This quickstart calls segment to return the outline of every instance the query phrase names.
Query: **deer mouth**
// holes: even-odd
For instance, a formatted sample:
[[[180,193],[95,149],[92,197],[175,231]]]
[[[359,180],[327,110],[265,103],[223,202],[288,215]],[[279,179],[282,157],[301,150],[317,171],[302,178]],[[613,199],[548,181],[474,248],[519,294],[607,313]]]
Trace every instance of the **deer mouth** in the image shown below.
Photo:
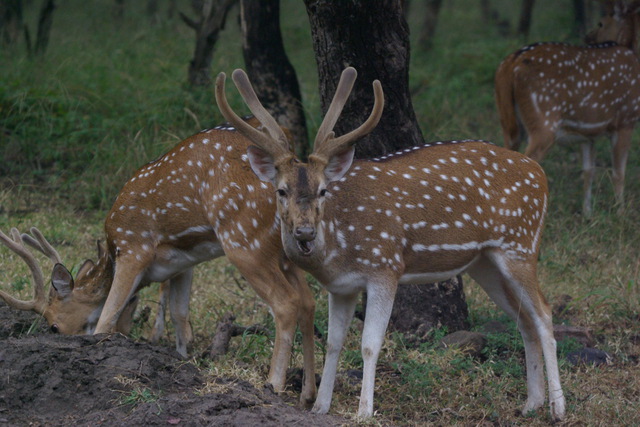
[[[299,251],[301,255],[306,256],[310,256],[315,246],[314,240],[308,241],[297,240],[297,246]]]

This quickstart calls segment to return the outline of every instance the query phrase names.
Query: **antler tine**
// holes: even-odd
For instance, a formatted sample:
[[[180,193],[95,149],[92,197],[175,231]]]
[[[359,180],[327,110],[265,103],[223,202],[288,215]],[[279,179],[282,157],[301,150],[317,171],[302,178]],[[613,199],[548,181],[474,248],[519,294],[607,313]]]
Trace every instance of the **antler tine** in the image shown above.
[[[216,79],[216,101],[221,112],[225,118],[230,123],[241,133],[259,147],[273,156],[276,161],[284,156],[290,156],[291,154],[287,146],[288,145],[286,137],[275,121],[259,102],[251,86],[245,73],[241,70],[236,70],[233,75],[234,81],[239,91],[245,102],[256,117],[265,127],[269,133],[268,135],[254,128],[239,117],[231,108],[226,98],[225,89],[225,81],[226,77],[225,73],[221,72]]]
[[[32,227],[30,230],[34,237],[26,233],[22,233],[22,240],[30,246],[38,250],[50,258],[50,259],[54,264],[58,263],[62,264],[62,261],[60,255],[46,239],[42,233],[35,227]]]
[[[21,310],[31,310],[44,315],[46,304],[46,300],[44,288],[44,277],[41,269],[37,261],[31,252],[26,249],[20,233],[16,228],[11,228],[12,239],[0,231],[0,241],[11,250],[20,256],[30,268],[34,283],[34,299],[30,301],[22,301],[15,298],[0,290],[0,297],[4,299],[7,304],[14,308]]]
[[[352,67],[347,67],[342,73],[333,98],[322,122],[318,130],[314,143],[314,152],[319,145],[323,143],[332,132],[335,125],[352,90],[355,81],[357,77],[357,71]]]
[[[374,105],[370,115],[364,123],[354,130],[337,138],[333,138],[333,132],[330,132],[323,143],[316,147],[312,155],[319,157],[330,158],[333,154],[342,152],[354,144],[359,139],[371,132],[377,125],[382,115],[384,104],[384,95],[381,84],[378,80],[373,81],[374,97]]]
[[[276,121],[273,117],[260,102],[255,92],[245,71],[241,69],[236,69],[232,74],[232,78],[240,94],[252,113],[263,125],[272,138],[284,144],[288,149],[288,141],[284,133]]]

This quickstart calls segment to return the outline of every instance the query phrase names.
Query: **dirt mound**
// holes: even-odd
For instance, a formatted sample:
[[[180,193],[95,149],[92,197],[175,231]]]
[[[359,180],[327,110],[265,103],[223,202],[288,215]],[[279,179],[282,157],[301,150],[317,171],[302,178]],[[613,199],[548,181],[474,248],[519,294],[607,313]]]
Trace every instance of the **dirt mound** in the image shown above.
[[[34,315],[14,311],[0,302],[0,425],[107,425],[178,425],[185,426],[216,425],[234,426],[261,425],[268,426],[287,425],[324,426],[345,425],[348,421],[339,417],[313,414],[290,405],[267,388],[260,390],[245,382],[228,378],[207,378],[195,365],[178,359],[169,348],[134,341],[120,335],[78,336],[60,336],[47,333],[45,326],[38,327],[31,335],[20,338],[20,334],[29,329],[33,323]]]

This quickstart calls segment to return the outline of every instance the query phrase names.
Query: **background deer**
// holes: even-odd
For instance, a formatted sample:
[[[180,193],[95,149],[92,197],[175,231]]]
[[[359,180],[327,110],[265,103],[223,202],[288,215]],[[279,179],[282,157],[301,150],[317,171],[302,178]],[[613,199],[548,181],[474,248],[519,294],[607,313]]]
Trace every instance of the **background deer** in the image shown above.
[[[315,396],[314,353],[314,299],[301,270],[285,258],[279,234],[274,194],[267,184],[260,182],[250,168],[246,152],[250,142],[231,127],[219,126],[188,138],[160,158],[140,168],[122,189],[105,221],[106,249],[100,253],[97,263],[85,262],[74,280],[56,255],[49,300],[45,300],[42,274],[34,258],[24,246],[17,230],[13,231],[13,240],[3,235],[3,243],[26,260],[34,275],[36,298],[31,302],[19,301],[4,294],[0,294],[13,308],[33,309],[46,317],[53,330],[66,334],[128,332],[127,326],[118,323],[130,323],[131,304],[137,291],[151,282],[168,282],[170,314],[176,328],[176,350],[185,357],[192,333],[188,319],[193,267],[202,262],[226,255],[271,309],[275,319],[276,339],[268,379],[276,391],[283,391],[295,330],[298,323],[303,337],[304,380],[300,403],[311,403]],[[35,237],[46,249],[51,247],[35,229]],[[249,119],[249,125],[260,125],[255,119]]]
[[[467,271],[500,307],[515,319],[525,343],[528,397],[522,412],[541,408],[545,400],[543,356],[547,371],[551,416],[560,420],[566,411],[560,383],[550,309],[540,289],[536,275],[538,253],[548,198],[546,177],[540,166],[522,154],[479,141],[455,141],[415,147],[371,160],[353,160],[354,144],[376,126],[383,110],[383,93],[379,81],[373,82],[375,104],[369,117],[360,127],[336,138],[333,129],[357,77],[354,68],[347,68],[342,74],[336,93],[316,136],[314,148],[307,164],[300,162],[289,148],[275,121],[261,105],[242,69],[232,73],[235,85],[250,109],[266,128],[265,133],[245,124],[227,104],[224,89],[225,76],[222,72],[216,80],[216,101],[225,118],[255,145],[248,147],[249,160],[256,175],[276,189],[278,218],[284,249],[290,259],[316,277],[329,290],[329,327],[326,359],[314,411],[326,414],[330,406],[339,356],[348,326],[353,317],[358,295],[362,291],[367,291],[367,306],[362,340],[363,378],[358,415],[365,417],[372,416],[376,364],[387,326],[398,284],[437,282]]]
[[[637,58],[638,12],[640,1],[629,5],[619,1],[607,3],[611,12],[596,30],[587,37],[588,42],[601,44],[578,46],[555,43],[539,43],[524,47],[508,56],[498,67],[495,77],[495,93],[505,144],[509,149],[518,150],[520,143],[519,122],[529,135],[525,154],[540,163],[556,139],[576,137],[582,141],[584,191],[583,212],[589,216],[592,211],[592,187],[595,171],[594,138],[607,134],[611,134],[613,181],[616,201],[622,211],[625,171],[634,125],[640,117],[640,65]],[[609,41],[617,43],[601,43]]]

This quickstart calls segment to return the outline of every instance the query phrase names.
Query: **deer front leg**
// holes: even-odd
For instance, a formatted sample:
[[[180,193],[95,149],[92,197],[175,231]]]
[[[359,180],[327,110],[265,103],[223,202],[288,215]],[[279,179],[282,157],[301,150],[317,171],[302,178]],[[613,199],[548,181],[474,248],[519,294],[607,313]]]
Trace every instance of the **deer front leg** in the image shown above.
[[[290,283],[294,285],[299,296],[298,315],[298,324],[302,336],[303,358],[303,383],[300,398],[300,405],[305,408],[311,407],[315,401],[316,395],[315,370],[315,356],[314,325],[315,303],[314,297],[305,279],[303,271],[289,263],[283,270]]]
[[[329,293],[328,301],[329,305],[328,334],[327,350],[321,382],[318,391],[318,396],[312,410],[314,412],[323,414],[328,412],[331,404],[339,357],[348,328],[353,318],[358,297],[358,293],[347,295],[342,295]]]
[[[595,174],[595,149],[593,140],[589,140],[581,145],[582,150],[583,178],[584,181],[583,186],[584,197],[583,204],[583,212],[586,217],[590,217],[592,213],[592,187]]]
[[[193,273],[193,269],[191,268],[178,274],[170,279],[169,294],[169,303],[171,318],[176,331],[176,351],[182,356],[187,358],[187,346],[192,341],[193,337],[191,326],[189,320],[189,311],[190,297]]]
[[[394,282],[367,287],[367,303],[365,321],[362,342],[362,353],[364,365],[363,370],[363,377],[358,416],[361,417],[371,417],[373,414],[373,405],[377,360],[381,349],[392,310],[397,286]]]
[[[617,133],[612,136],[612,155],[613,177],[614,191],[616,202],[618,206],[618,214],[622,214],[624,210],[624,189],[625,173],[631,141],[633,129],[620,129]]]
[[[144,261],[136,261],[131,262],[131,257],[125,260],[119,259],[116,264],[115,274],[113,282],[95,330],[94,334],[107,333],[115,332],[116,324],[126,304],[137,289],[142,277]]]

